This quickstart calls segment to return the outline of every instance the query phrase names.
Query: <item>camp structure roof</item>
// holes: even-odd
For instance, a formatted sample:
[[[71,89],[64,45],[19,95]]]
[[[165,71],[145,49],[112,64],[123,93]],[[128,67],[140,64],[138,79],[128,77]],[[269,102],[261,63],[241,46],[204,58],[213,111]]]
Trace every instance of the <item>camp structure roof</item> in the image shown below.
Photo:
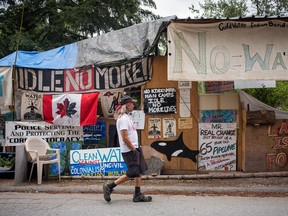
[[[214,23],[224,21],[237,21],[242,22],[249,21],[256,21],[258,22],[270,20],[282,20],[287,22],[288,20],[288,13],[286,14],[281,15],[283,16],[255,16],[255,15],[240,17],[242,16],[236,17],[231,17],[213,18],[202,18],[204,17],[198,18],[193,18],[187,17],[189,18],[183,18],[179,19],[177,18],[172,20],[173,22],[182,23],[206,24],[210,23]]]
[[[165,29],[171,20],[176,18],[176,15],[138,24],[91,38],[43,52],[33,51],[35,52],[24,51],[20,50],[0,59],[0,67],[14,66],[25,68],[52,69],[66,69],[86,66],[89,65],[105,65],[119,63],[142,57],[149,54],[156,44],[161,32]],[[15,59],[17,56],[16,62],[15,64]]]

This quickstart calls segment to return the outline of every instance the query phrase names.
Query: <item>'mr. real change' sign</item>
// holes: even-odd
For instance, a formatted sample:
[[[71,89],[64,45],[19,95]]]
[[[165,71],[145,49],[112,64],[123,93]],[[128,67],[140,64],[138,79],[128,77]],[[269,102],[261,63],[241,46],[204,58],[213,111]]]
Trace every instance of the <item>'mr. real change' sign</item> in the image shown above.
[[[70,175],[73,176],[118,176],[122,175],[126,173],[127,168],[122,156],[120,148],[103,148],[99,149],[73,150],[70,151]]]

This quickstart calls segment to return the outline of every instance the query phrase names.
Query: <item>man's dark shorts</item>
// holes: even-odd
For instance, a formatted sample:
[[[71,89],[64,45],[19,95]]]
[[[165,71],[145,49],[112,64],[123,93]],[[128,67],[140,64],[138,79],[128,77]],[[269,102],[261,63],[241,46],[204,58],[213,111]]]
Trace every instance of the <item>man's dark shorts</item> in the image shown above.
[[[126,153],[122,153],[123,158],[125,163],[127,167],[126,175],[130,178],[140,177],[147,169],[147,165],[144,159],[144,157],[141,148],[137,148],[135,152],[131,151]]]

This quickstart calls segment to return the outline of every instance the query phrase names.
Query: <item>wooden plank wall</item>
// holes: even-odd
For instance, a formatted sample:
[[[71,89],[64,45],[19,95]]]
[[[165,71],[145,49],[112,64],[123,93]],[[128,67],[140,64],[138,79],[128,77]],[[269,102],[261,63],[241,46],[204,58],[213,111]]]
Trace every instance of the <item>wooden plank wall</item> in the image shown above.
[[[180,98],[179,96],[178,81],[167,81],[167,57],[162,57],[154,57],[153,62],[153,71],[152,80],[147,83],[141,87],[141,95],[143,96],[143,91],[147,88],[176,88],[176,94],[177,114],[146,114],[145,121],[145,129],[141,131],[141,143],[145,159],[149,159],[153,155],[163,159],[164,161],[164,166],[162,170],[162,174],[188,174],[197,171],[197,164],[191,160],[186,158],[172,157],[171,161],[168,161],[165,154],[160,153],[149,146],[155,141],[158,140],[166,141],[175,140],[175,139],[168,138],[152,139],[148,139],[148,130],[149,118],[161,118],[162,121],[164,117],[165,118],[175,118],[177,126],[176,125],[176,130],[177,138],[183,131],[183,139],[185,144],[189,149],[194,150],[198,150],[198,142],[197,144],[198,136],[198,109],[199,105],[198,88],[198,83],[193,81],[190,91],[191,111],[194,116],[191,116],[193,123],[192,129],[178,130],[179,106]],[[141,103],[143,107],[143,97],[141,98]],[[163,128],[162,131],[162,136],[163,134]],[[163,122],[161,124],[163,127]]]
[[[274,125],[269,125],[246,125],[245,136],[245,148],[243,152],[243,172],[263,172],[284,171],[288,171],[288,128],[287,126],[288,124],[286,120],[277,119]]]

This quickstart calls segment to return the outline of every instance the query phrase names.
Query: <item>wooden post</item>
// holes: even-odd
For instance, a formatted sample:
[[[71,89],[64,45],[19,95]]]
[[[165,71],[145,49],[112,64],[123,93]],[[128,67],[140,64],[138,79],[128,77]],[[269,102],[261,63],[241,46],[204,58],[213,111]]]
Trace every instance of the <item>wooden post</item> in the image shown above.
[[[19,146],[16,146],[15,164],[15,168],[14,183],[16,185],[25,181],[26,181],[27,177],[27,157],[24,144]]]

